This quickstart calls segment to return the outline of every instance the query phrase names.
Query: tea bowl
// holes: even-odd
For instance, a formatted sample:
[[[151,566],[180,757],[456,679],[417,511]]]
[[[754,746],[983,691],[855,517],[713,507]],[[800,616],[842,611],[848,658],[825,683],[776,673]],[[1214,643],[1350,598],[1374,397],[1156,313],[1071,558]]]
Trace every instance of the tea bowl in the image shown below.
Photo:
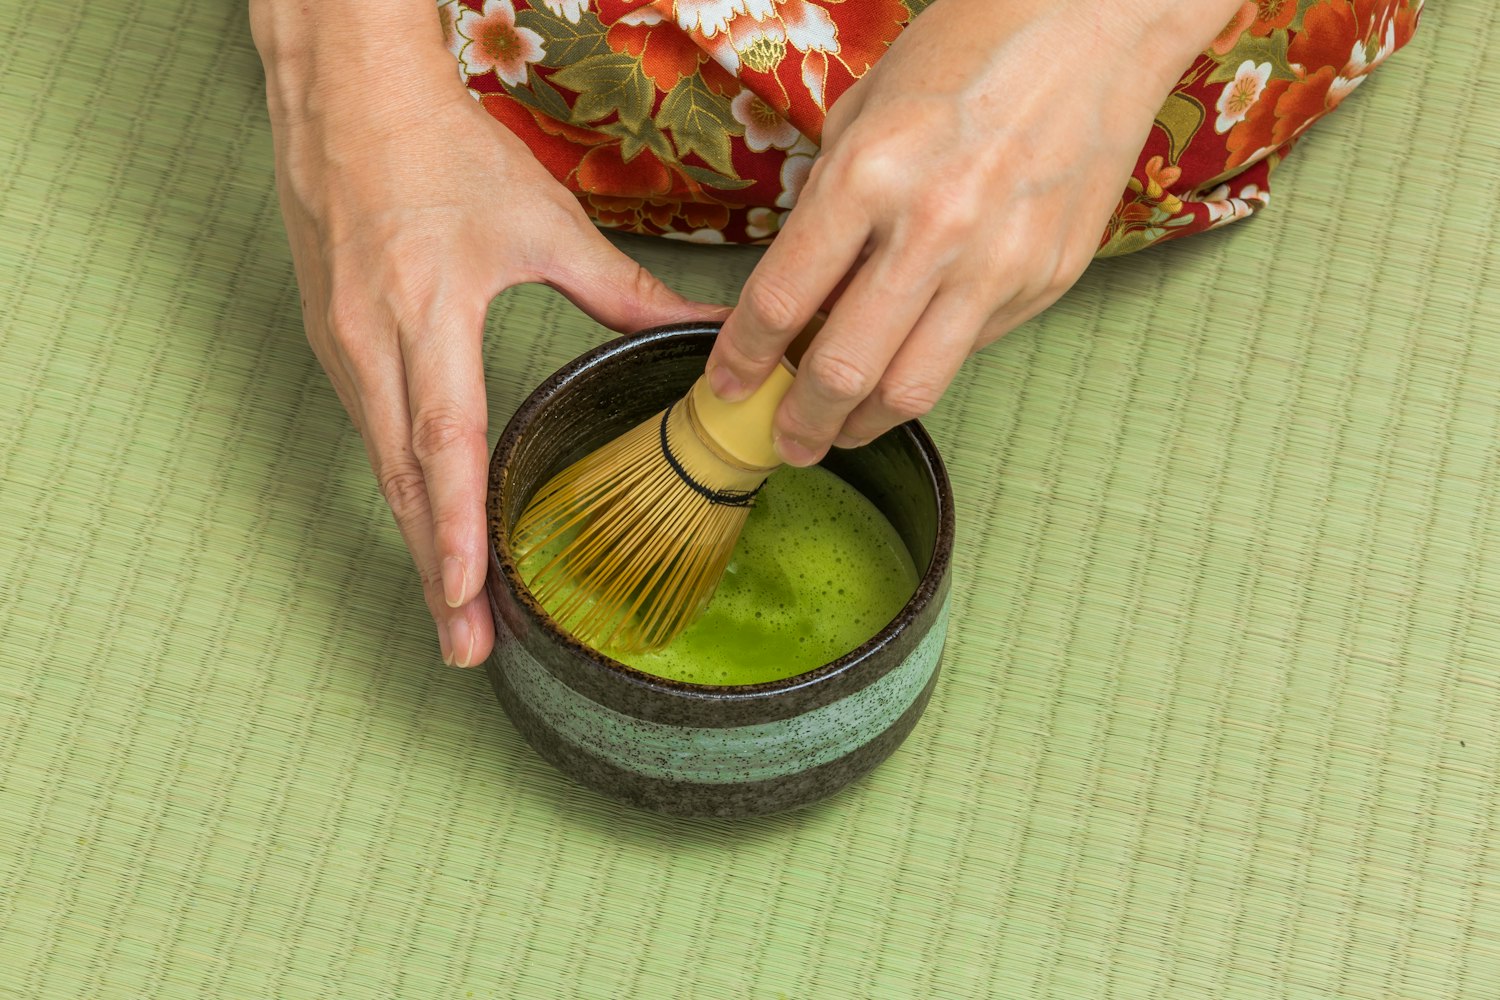
[[[712,324],[684,324],[650,330],[603,344],[559,369],[522,403],[497,442],[489,468],[487,511],[490,551],[486,587],[495,623],[496,647],[484,666],[499,701],[519,732],[544,759],[589,788],[634,806],[669,814],[744,817],[786,810],[821,800],[869,771],[890,755],[914,728],[935,687],[947,628],[954,518],[950,485],[936,446],[917,422],[905,423],[858,450],[833,450],[821,464],[868,498],[894,526],[920,573],[917,590],[893,620],[858,648],[802,674],[760,684],[708,686],[661,678],[631,668],[576,640],[552,619],[527,588],[511,548],[510,533],[531,496],[551,475],[664,409],[683,395],[702,372],[718,327]]]

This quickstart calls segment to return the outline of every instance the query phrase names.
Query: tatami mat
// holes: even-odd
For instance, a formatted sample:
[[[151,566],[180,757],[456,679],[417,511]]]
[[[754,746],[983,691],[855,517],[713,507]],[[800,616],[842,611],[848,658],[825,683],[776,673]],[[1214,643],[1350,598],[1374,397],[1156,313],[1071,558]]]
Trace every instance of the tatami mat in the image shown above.
[[[1482,0],[1435,0],[1416,39],[1286,161],[1268,213],[1234,229],[1095,267],[1066,299],[972,364],[928,424],[946,454],[961,506],[953,627],[938,693],[912,740],[872,777],[819,807],[757,822],[683,822],[628,811],[569,784],[521,743],[479,674],[443,668],[400,539],[370,480],[358,442],[304,343],[274,196],[259,69],[239,4],[131,3],[87,6],[7,4],[0,48],[0,997],[80,997],[1477,998],[1500,996],[1500,94],[1500,29]],[[507,292],[492,311],[488,362],[493,434],[532,385],[602,334],[550,291]],[[629,246],[684,292],[729,302],[755,255],[632,241]]]

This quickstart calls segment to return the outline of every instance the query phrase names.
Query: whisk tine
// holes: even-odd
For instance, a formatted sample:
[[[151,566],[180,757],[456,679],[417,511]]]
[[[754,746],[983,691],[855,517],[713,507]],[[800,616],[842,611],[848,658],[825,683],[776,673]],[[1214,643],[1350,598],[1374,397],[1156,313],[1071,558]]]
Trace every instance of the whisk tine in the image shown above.
[[[694,522],[703,504],[672,510],[665,516],[658,514],[639,536],[638,549],[631,555],[640,557],[640,564],[655,564],[651,574],[634,589],[635,599],[607,640],[606,645],[615,643],[622,632],[633,633],[648,646],[652,644],[650,623],[662,613],[681,618],[685,609],[676,598],[677,579],[692,565],[686,554],[701,527]],[[647,618],[634,627],[629,624],[637,618],[648,598],[652,598]]]
[[[691,618],[693,609],[708,598],[722,575],[744,519],[745,509],[706,505],[698,514],[697,522],[689,528],[672,560],[671,573],[663,582],[665,592],[640,622],[640,631],[647,645],[668,643]],[[687,558],[683,550],[690,547],[697,549],[698,559]],[[742,523],[730,525],[735,519]]]
[[[702,378],[684,399],[557,473],[534,494],[512,530],[513,548],[534,596],[574,635],[601,648],[634,651],[658,647],[672,640],[702,612],[724,574],[755,494],[766,477],[779,463],[770,439],[771,416],[791,381],[790,371],[781,366],[748,401],[730,404],[713,397]]]
[[[654,594],[659,595],[662,578],[677,557],[672,540],[677,539],[676,549],[680,549],[681,532],[691,530],[685,509],[669,505],[653,504],[644,508],[649,511],[612,552],[591,567],[591,579],[603,586],[598,607],[607,612],[603,617],[611,621],[619,619],[603,644],[612,646],[646,599]],[[620,570],[627,565],[650,567],[646,578],[638,580]],[[635,601],[620,614],[621,606],[633,596]]]

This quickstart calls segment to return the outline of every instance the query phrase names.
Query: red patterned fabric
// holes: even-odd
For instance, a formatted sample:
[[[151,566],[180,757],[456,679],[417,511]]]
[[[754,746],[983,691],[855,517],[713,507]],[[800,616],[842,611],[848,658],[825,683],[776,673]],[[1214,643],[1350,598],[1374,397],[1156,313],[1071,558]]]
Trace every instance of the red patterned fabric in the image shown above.
[[[768,242],[781,226],[814,162],[826,109],[866,72],[928,0],[449,0],[439,5],[445,36],[467,86],[493,116],[517,134],[602,227],[706,242]],[[1269,202],[1269,174],[1310,124],[1328,113],[1413,34],[1422,0],[1258,0],[1244,3],[1210,47],[1188,67],[1164,105],[1098,248],[1100,256],[1121,254],[1245,218]]]

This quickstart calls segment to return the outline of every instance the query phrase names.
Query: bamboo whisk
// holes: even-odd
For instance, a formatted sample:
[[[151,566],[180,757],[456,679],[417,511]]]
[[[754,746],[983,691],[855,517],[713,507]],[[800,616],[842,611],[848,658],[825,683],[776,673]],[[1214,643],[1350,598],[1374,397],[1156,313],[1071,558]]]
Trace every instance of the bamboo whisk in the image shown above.
[[[558,473],[533,496],[513,531],[513,546],[534,595],[577,638],[598,648],[637,651],[662,647],[701,614],[721,580],[761,483],[781,464],[771,441],[772,417],[794,378],[784,362],[750,398],[735,404],[718,399],[702,376],[681,401]],[[542,563],[533,573],[526,564]]]

